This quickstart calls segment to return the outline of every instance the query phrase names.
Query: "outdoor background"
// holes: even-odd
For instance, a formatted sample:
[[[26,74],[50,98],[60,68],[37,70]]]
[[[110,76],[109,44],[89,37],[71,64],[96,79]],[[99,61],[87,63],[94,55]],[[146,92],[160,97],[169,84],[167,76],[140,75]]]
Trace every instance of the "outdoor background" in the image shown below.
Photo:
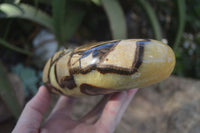
[[[6,133],[11,131],[26,102],[37,92],[37,88],[43,84],[41,79],[43,66],[47,60],[58,50],[69,47],[74,47],[93,42],[104,41],[118,39],[131,39],[146,38],[159,40],[165,42],[174,50],[176,57],[176,65],[172,76],[168,79],[158,84],[140,90],[131,103],[121,122],[115,132],[118,133],[124,132],[129,133],[168,133],[200,133],[200,80],[200,0],[0,0],[0,132]],[[74,108],[74,117],[78,118],[82,116],[82,112],[86,112],[97,103],[101,96],[79,99]],[[52,108],[58,96],[52,95],[53,99]]]

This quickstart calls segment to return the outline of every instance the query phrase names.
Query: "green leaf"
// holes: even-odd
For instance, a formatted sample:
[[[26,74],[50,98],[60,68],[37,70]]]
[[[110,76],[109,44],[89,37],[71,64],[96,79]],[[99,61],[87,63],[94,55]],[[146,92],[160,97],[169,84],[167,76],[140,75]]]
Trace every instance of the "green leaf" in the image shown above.
[[[147,15],[149,19],[151,26],[152,26],[155,37],[155,39],[160,40],[162,39],[162,34],[158,19],[157,20],[156,13],[155,14],[154,10],[151,6],[147,0],[138,0],[138,1],[142,7],[145,11],[145,12]]]
[[[75,10],[71,9],[70,12],[69,11],[66,15],[66,23],[64,25],[65,33],[63,34],[64,36],[62,37],[66,40],[70,39],[75,32],[77,30],[81,23],[85,14],[85,11],[81,10]]]
[[[86,13],[83,10],[79,9],[80,10],[71,7],[73,6],[68,4],[71,4],[65,0],[59,0],[61,1],[55,0],[53,0],[52,4],[53,12],[53,22],[54,24],[56,37],[59,43],[63,45],[66,40],[70,39],[81,23],[84,15]]]
[[[53,20],[53,24],[55,31],[54,30],[57,39],[60,45],[61,44],[65,41],[64,40],[63,37],[65,32],[64,29],[65,18],[65,14],[67,9],[67,1],[65,0],[52,0],[52,8]]]
[[[3,64],[0,61],[0,96],[3,101],[4,101],[11,112],[16,118],[18,118],[22,110],[22,108],[21,108],[19,103],[18,102],[15,92],[10,83],[7,76],[5,71],[4,70]]]
[[[178,48],[180,44],[181,39],[184,31],[185,26],[186,14],[185,0],[177,0],[178,12],[178,17],[179,15],[178,20],[178,28],[177,30],[175,42],[173,47],[175,51],[177,48],[178,50]]]
[[[116,0],[101,0],[101,2],[108,17],[109,21],[112,34],[112,38],[115,39],[123,39],[127,38],[127,30],[124,14],[119,2]]]
[[[0,4],[0,18],[21,18],[36,22],[37,23],[47,28],[52,31],[54,31],[52,20],[47,14],[40,10],[35,8],[32,6],[25,4],[9,4],[3,3],[5,4]]]
[[[23,49],[19,48],[15,46],[0,38],[0,45],[1,45],[10,49],[11,50],[18,52],[22,54],[25,54],[31,56],[32,54],[32,53]]]

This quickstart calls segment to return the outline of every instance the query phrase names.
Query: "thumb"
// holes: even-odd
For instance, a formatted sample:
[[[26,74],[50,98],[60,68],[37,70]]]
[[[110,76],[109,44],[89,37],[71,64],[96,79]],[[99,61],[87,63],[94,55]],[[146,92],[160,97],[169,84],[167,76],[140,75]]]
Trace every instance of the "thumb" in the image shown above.
[[[46,87],[42,86],[39,89],[39,90],[35,96],[27,103],[13,131],[13,133],[21,133],[34,132],[38,132],[40,127],[40,125],[42,121],[42,117],[45,112],[49,106],[50,102],[50,95]]]

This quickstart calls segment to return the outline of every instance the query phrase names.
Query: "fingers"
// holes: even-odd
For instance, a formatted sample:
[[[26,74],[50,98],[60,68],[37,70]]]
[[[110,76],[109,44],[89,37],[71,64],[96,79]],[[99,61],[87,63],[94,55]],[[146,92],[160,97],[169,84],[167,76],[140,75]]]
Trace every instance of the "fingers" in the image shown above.
[[[37,131],[39,130],[41,121],[42,121],[42,117],[45,112],[47,109],[50,103],[50,95],[46,87],[42,86],[39,89],[39,90],[35,96],[27,103],[20,117],[14,130],[13,129],[13,133],[17,133],[21,132],[21,133]]]
[[[116,121],[117,125],[119,123],[121,119],[129,104],[134,96],[138,90],[139,89],[132,89],[127,91],[127,96],[123,104],[122,105],[121,109],[120,110],[117,118]]]
[[[131,90],[126,91],[118,93],[117,93],[111,97],[111,98],[106,105],[103,111],[101,118],[97,121],[96,126],[102,130],[102,132],[114,132],[114,130],[117,125],[121,119],[125,111],[133,96],[134,96],[138,89],[133,89]]]
[[[74,104],[75,100],[75,98],[63,96],[61,96],[58,101],[54,108],[49,116],[49,118],[47,120],[56,115],[56,117],[69,117],[71,115],[72,105]]]
[[[45,122],[42,126],[41,132],[63,132],[63,130],[67,130],[69,127],[70,129],[74,127],[76,123],[75,122],[71,120],[71,114],[72,106],[75,100],[74,98],[63,96],[61,96],[54,107],[54,108],[48,117]]]
[[[112,94],[110,95],[105,95],[99,103],[87,114],[82,118],[81,117],[80,122],[83,122],[88,124],[92,124],[96,122],[98,120],[102,113],[103,109],[110,98]]]

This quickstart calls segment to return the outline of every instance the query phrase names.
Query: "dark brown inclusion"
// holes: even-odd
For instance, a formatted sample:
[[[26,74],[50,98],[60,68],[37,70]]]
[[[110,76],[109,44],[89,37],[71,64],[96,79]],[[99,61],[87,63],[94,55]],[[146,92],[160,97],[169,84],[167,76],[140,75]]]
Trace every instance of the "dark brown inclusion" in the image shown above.
[[[50,84],[51,83],[45,83],[45,85],[50,92],[53,92],[53,90],[58,93],[61,94],[63,94],[63,92],[58,89]]]
[[[137,72],[137,71],[141,65],[143,60],[144,52],[144,45],[150,42],[150,40],[144,40],[142,41],[137,41],[136,43],[136,47],[135,56],[132,67],[133,68],[129,69],[113,66],[109,66],[105,68],[101,68],[97,67],[97,70],[102,73],[115,73],[125,75],[130,75],[136,72]]]
[[[117,90],[111,89],[107,89],[94,86],[87,84],[81,84],[80,87],[81,92],[88,95],[101,95],[108,94],[116,92],[120,92]]]
[[[76,87],[76,84],[73,76],[66,76],[62,78],[59,84],[62,88],[68,87],[66,88],[72,89]]]
[[[55,55],[52,57],[51,57],[50,61],[50,65],[48,73],[48,79],[49,81],[47,82],[52,82],[50,80],[50,70],[54,63],[55,65],[54,72],[56,81],[60,86],[60,87],[64,88],[66,87],[70,89],[72,89],[76,87],[76,82],[75,84],[74,77],[72,76],[66,76],[62,78],[60,82],[58,80],[56,68],[57,66],[57,61],[63,56],[67,54],[68,54],[68,50],[67,52],[63,51],[64,52],[61,52],[59,56],[53,61],[52,60]],[[52,89],[56,91],[57,92],[62,94],[62,92],[51,85],[49,84],[51,83],[48,83],[47,86]]]
[[[134,73],[138,70],[142,63],[144,54],[144,45],[150,42],[150,40],[143,40],[141,41],[136,41],[136,47],[135,56],[132,67],[131,69],[119,67],[113,66],[112,65],[104,67],[99,67],[98,64],[93,64],[87,67],[88,68],[81,69],[81,65],[79,68],[75,68],[71,69],[71,73],[73,74],[77,73],[76,74],[80,73],[84,74],[88,73],[93,70],[95,70],[99,71],[99,72],[104,74],[105,73],[115,73],[125,75],[130,75]],[[116,42],[114,42],[106,44],[101,45],[82,52],[80,54],[82,55],[80,59],[79,58],[79,62],[81,62],[81,59],[87,57],[91,52],[94,58],[98,56],[101,60],[102,56],[104,58],[106,58],[107,54],[111,52],[110,51],[114,49],[114,45],[115,46],[119,43],[121,43],[118,41]]]
[[[50,82],[50,70],[52,65],[52,61],[53,57],[51,57],[50,60],[50,64],[48,72],[48,82]]]
[[[96,70],[98,66],[98,64],[95,64],[95,63],[83,69],[81,67],[81,59],[82,59],[90,55],[91,53],[93,58],[98,57],[100,59],[100,63],[107,55],[107,54],[111,52],[114,48],[120,41],[113,41],[115,42],[111,42],[103,44],[96,46],[93,47],[89,49],[84,51],[72,52],[71,58],[73,55],[74,54],[78,54],[82,56],[79,58],[79,62],[80,66],[79,67],[70,69],[70,72],[73,74],[77,73],[76,74],[80,73],[84,74],[88,73],[93,70]]]
[[[76,87],[76,82],[75,84],[74,77],[72,76],[66,76],[61,79],[60,82],[58,80],[56,68],[57,66],[57,61],[55,64],[55,71],[54,69],[56,81],[60,86],[60,87],[65,88],[66,87],[70,89],[72,89]]]
[[[135,57],[135,61],[133,62],[134,66],[131,66],[135,68],[133,68],[133,72],[132,73],[138,72],[137,71],[141,65],[143,61],[144,51],[144,45],[150,41],[137,41],[136,44],[137,45]]]
[[[111,50],[113,46],[117,45],[120,41],[114,41],[116,42],[111,42],[103,44],[96,46],[93,47],[87,50],[83,51],[80,53],[79,54],[83,56],[80,57],[80,61],[81,59],[86,57],[92,53],[93,58],[97,57],[101,57],[100,58],[110,51]]]

